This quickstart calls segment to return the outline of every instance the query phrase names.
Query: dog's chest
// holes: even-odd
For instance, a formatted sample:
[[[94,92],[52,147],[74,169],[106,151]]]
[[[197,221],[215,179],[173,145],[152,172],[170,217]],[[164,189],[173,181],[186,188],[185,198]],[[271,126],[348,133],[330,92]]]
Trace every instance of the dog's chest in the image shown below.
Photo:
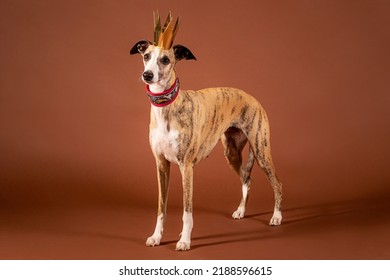
[[[174,129],[168,129],[168,124],[162,120],[158,120],[154,127],[151,127],[150,132],[150,142],[152,150],[158,155],[163,155],[169,162],[177,163],[178,147],[178,138],[179,132]]]

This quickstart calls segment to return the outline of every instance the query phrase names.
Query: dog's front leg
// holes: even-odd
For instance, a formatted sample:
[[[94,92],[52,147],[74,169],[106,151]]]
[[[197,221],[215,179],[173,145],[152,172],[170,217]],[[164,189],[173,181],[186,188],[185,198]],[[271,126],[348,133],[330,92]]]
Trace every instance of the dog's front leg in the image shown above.
[[[158,197],[158,212],[156,225],[155,230],[152,236],[147,239],[146,244],[148,246],[155,246],[159,245],[161,240],[164,228],[164,224],[166,217],[167,207],[168,189],[170,170],[170,162],[165,159],[166,158],[160,157],[156,157],[157,173],[159,194]]]
[[[192,208],[193,198],[193,168],[192,164],[186,163],[184,164],[180,164],[180,169],[182,177],[183,191],[183,222],[183,228],[181,233],[181,237],[179,241],[176,246],[176,250],[182,251],[190,249],[191,239],[191,233],[193,226]]]

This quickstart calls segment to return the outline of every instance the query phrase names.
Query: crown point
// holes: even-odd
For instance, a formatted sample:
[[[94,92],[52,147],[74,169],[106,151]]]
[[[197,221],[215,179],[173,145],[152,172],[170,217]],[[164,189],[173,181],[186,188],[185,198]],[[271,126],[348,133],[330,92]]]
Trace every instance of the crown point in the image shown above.
[[[176,20],[175,24],[172,23],[173,19],[171,11],[168,12],[168,15],[165,22],[163,27],[161,27],[161,20],[158,11],[157,11],[153,13],[154,15],[154,44],[158,47],[165,49],[169,49],[173,46],[173,41],[175,37],[179,27],[179,16]]]

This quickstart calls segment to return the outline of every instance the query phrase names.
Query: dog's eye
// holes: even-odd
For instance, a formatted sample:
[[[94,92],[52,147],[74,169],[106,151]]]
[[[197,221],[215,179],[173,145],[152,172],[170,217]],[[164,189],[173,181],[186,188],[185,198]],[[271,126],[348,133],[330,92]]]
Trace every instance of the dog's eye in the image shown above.
[[[150,59],[150,54],[145,54],[144,56],[144,60],[147,61]]]
[[[168,57],[164,57],[161,59],[161,63],[164,65],[168,65],[170,62],[169,58]]]

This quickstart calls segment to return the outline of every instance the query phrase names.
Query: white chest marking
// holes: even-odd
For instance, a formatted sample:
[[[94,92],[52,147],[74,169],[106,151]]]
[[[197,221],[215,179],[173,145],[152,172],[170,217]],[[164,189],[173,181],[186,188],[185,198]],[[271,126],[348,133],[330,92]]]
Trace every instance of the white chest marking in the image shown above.
[[[162,155],[169,161],[173,163],[178,163],[177,159],[178,149],[178,141],[177,141],[179,133],[178,131],[171,128],[168,132],[168,127],[166,121],[159,117],[159,113],[155,114],[157,119],[157,126],[150,131],[150,139],[151,147],[156,154]],[[159,109],[158,108],[154,108],[157,109],[155,112]]]

